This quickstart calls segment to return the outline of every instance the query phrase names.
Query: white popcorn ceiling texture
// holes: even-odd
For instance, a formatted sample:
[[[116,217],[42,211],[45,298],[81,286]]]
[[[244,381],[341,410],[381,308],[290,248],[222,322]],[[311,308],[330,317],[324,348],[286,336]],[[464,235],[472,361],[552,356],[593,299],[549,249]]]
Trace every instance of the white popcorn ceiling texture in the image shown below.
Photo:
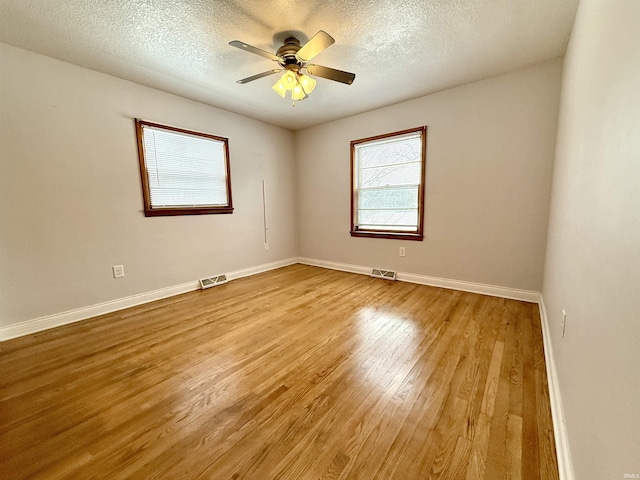
[[[578,0],[157,0],[0,0],[0,41],[28,50],[119,77],[294,130],[377,108],[564,56]],[[274,53],[289,34],[295,34],[303,43],[321,29],[335,38],[336,43],[313,59],[314,63],[356,73],[355,82],[350,86],[319,78],[316,90],[294,108],[270,89],[278,74],[243,85],[236,84],[236,80],[277,67],[273,61],[228,46],[230,40],[239,40]]]

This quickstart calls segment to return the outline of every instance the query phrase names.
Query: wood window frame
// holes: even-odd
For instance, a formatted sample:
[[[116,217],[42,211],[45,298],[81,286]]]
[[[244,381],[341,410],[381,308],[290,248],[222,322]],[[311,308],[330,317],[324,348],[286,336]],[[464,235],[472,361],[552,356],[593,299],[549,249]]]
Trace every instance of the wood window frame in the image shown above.
[[[413,128],[351,141],[350,146],[351,211],[351,226],[350,235],[354,237],[377,238],[420,241],[424,240],[424,210],[426,159],[427,135],[427,126]],[[359,229],[356,223],[357,213],[357,187],[355,167],[356,157],[356,146],[361,144],[409,134],[420,133],[421,139],[421,175],[420,184],[418,190],[418,224],[416,232],[407,232],[389,229],[390,230],[367,230]]]
[[[208,214],[229,214],[233,213],[230,164],[228,138],[218,136],[206,133],[194,131],[147,121],[139,119],[135,119],[136,132],[138,152],[144,207],[144,213],[145,217],[166,216],[195,215]],[[146,126],[214,140],[223,143],[225,160],[226,180],[227,205],[221,206],[197,206],[153,207],[151,200],[150,189],[144,149],[143,130],[143,126]]]

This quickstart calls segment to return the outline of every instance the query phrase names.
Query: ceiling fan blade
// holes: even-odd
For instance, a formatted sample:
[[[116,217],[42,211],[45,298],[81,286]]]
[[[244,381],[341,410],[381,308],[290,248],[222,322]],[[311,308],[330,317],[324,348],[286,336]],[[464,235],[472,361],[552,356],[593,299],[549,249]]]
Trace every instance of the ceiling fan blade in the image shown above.
[[[350,85],[352,84],[355,78],[355,74],[331,68],[318,65],[311,64],[306,66],[307,72],[312,75],[317,76],[342,83]]]
[[[273,69],[268,71],[245,78],[237,81],[237,83],[241,84],[245,84],[252,81],[271,75],[279,72],[283,70],[281,69]]]
[[[310,60],[336,41],[328,34],[321,30],[308,41],[300,49],[296,54],[299,60],[306,62]]]
[[[230,45],[238,48],[264,57],[274,61],[280,61],[280,57],[277,56],[271,53],[266,51],[237,40],[229,42],[229,46]]]

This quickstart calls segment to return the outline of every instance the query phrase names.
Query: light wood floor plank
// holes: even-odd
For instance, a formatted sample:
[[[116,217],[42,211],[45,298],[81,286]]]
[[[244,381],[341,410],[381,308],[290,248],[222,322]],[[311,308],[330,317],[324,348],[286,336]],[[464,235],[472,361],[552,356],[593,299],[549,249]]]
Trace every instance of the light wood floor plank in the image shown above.
[[[536,387],[534,354],[535,346],[532,348],[526,348],[534,345],[534,306],[528,309],[527,317],[529,321],[524,322],[524,337],[523,341],[525,346],[523,360],[523,382],[522,441],[522,479],[536,478],[539,474],[538,470],[540,461],[539,454],[539,443],[536,417],[537,411]]]
[[[486,461],[491,430],[491,417],[481,412],[478,419],[478,424],[475,435],[473,440],[472,449],[466,471],[466,480],[479,480],[483,479],[486,466]]]

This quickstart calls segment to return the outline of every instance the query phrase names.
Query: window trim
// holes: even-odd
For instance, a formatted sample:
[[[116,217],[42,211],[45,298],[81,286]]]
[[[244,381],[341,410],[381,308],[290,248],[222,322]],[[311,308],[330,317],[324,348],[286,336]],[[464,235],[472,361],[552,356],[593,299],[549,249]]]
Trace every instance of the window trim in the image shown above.
[[[233,213],[229,149],[228,138],[218,136],[214,135],[146,121],[135,118],[135,122],[139,163],[142,187],[144,210],[144,217],[212,214],[229,214]],[[185,207],[152,207],[146,163],[144,153],[143,128],[145,126],[162,129],[199,137],[207,138],[223,143],[225,159],[227,206]]]
[[[350,148],[351,206],[351,226],[350,235],[354,237],[377,238],[423,241],[424,235],[424,207],[425,185],[426,158],[427,136],[427,126],[423,126],[414,128],[350,141]],[[360,230],[356,224],[357,194],[356,174],[355,170],[356,154],[356,146],[360,144],[381,140],[398,136],[406,135],[412,133],[419,133],[421,138],[421,162],[422,166],[420,184],[418,190],[418,227],[416,232],[404,232],[396,230]]]

